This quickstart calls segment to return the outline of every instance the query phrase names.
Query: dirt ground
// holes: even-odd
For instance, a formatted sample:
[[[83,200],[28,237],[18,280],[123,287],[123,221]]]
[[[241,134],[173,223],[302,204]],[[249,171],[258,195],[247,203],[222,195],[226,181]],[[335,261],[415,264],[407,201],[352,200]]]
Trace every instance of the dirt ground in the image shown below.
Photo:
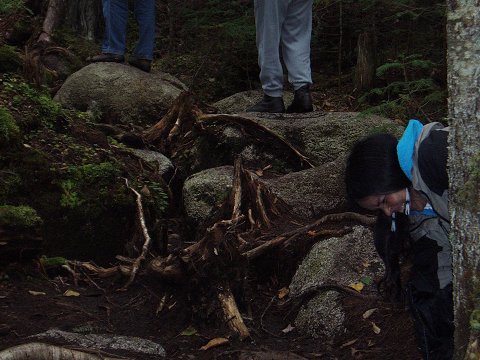
[[[11,265],[1,273],[0,288],[0,350],[19,344],[32,342],[28,337],[53,328],[71,332],[101,333],[141,337],[159,343],[166,349],[167,359],[386,359],[418,360],[422,358],[416,348],[411,319],[403,306],[385,303],[379,298],[364,298],[346,294],[342,295],[347,314],[346,324],[348,329],[344,335],[332,341],[301,336],[295,329],[285,334],[281,331],[291,324],[292,316],[288,302],[277,298],[279,284],[274,281],[256,286],[256,291],[248,296],[248,300],[240,306],[245,321],[251,333],[251,338],[241,341],[229,331],[223,322],[215,314],[219,309],[192,308],[190,299],[184,298],[182,289],[165,285],[155,279],[140,276],[125,293],[117,290],[126,282],[123,278],[90,279],[75,286],[68,274],[51,274],[47,277],[34,267],[22,265]],[[208,350],[199,350],[210,340],[218,337],[228,337],[228,343]],[[114,355],[147,360],[155,358],[147,355],[140,356],[123,351]],[[378,309],[367,319],[363,319],[362,314],[373,308]],[[80,296],[64,296],[67,289],[77,291]],[[164,295],[166,300],[162,311],[158,311]]]

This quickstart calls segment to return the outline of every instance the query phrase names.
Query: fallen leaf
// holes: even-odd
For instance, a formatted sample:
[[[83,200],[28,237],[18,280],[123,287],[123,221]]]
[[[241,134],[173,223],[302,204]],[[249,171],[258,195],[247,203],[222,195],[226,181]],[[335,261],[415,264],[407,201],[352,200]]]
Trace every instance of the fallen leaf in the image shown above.
[[[372,328],[374,333],[377,334],[378,334],[382,331],[381,330],[374,322],[370,323],[372,324]]]
[[[170,310],[175,306],[177,302],[175,301],[174,303],[168,306],[168,310]]]
[[[289,293],[289,289],[285,287],[281,289],[278,292],[278,298],[281,299],[285,298]]]
[[[40,292],[29,290],[28,292],[32,295],[34,296],[45,295],[47,294],[44,292]]]
[[[229,342],[229,340],[225,338],[215,338],[211,340],[207,343],[207,344],[201,347],[200,350],[205,350],[203,351],[210,349],[210,348],[219,346]]]
[[[295,327],[293,327],[290,323],[287,327],[282,330],[282,332],[286,334],[289,333],[295,329]]]
[[[64,292],[63,296],[70,297],[76,297],[80,296],[80,293],[77,292],[73,290],[68,290]]]
[[[190,326],[185,329],[185,331],[184,329],[180,335],[185,336],[192,336],[197,334],[197,330],[192,326]]]
[[[358,339],[354,339],[354,340],[349,341],[341,345],[340,348],[344,348],[349,346],[352,345],[358,341]]]
[[[263,170],[261,169],[257,169],[255,172],[256,175],[260,177],[264,176],[263,175]]]
[[[165,293],[163,297],[161,299],[157,308],[156,313],[158,316],[158,313],[162,312],[162,310],[163,310],[166,303],[167,294]]]
[[[317,235],[317,232],[314,230],[309,230],[308,232],[307,230],[307,235],[312,237]]]
[[[364,284],[361,282],[355,282],[357,283],[353,283],[348,286],[359,292],[364,288]]]
[[[377,308],[373,308],[368,310],[362,315],[363,319],[368,319],[373,313],[374,312],[378,309]]]
[[[366,260],[362,263],[363,267],[368,268],[370,266],[370,262],[367,260]]]

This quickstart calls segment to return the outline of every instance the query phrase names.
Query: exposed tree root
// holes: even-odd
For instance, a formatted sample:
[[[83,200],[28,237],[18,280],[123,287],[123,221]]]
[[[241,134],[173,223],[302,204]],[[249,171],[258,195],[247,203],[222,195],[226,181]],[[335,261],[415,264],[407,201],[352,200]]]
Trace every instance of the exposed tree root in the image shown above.
[[[25,360],[29,359],[42,360],[56,360],[58,359],[67,360],[126,360],[126,358],[115,358],[108,356],[104,356],[97,353],[90,353],[58,346],[42,343],[30,343],[17,346],[0,351],[0,360]]]
[[[197,105],[198,103],[191,92],[184,92],[179,95],[174,104],[160,121],[147,130],[143,134],[145,142],[155,145],[162,152],[172,154],[190,146],[192,140],[188,138],[194,127],[204,132],[209,128],[215,128],[218,124],[227,125],[238,125],[257,142],[264,144],[275,144],[289,157],[298,160],[301,168],[309,168],[314,166],[308,158],[282,137],[254,120],[236,115],[218,114],[206,114],[201,111]]]
[[[251,129],[249,132],[257,137],[259,141],[266,142],[275,142],[281,144],[281,146],[287,149],[287,152],[291,153],[294,157],[298,158],[303,167],[309,168],[314,167],[314,164],[304,155],[286,140],[282,137],[266,127],[251,119],[237,115],[221,114],[200,114],[197,119],[200,124],[207,126],[212,123],[237,124],[247,129]]]
[[[143,243],[141,254],[137,257],[133,263],[128,282],[119,290],[127,290],[131,283],[133,282],[142,262],[146,259],[147,252],[149,251],[151,240],[145,222],[145,218],[143,210],[142,202],[142,198],[139,192],[129,186],[127,179],[125,179],[126,185],[136,196],[137,213],[139,222],[144,239],[144,245]]]
[[[265,242],[258,246],[243,253],[249,260],[254,259],[272,249],[281,245],[290,243],[298,237],[319,226],[328,222],[355,221],[369,226],[374,224],[376,220],[376,217],[367,216],[351,212],[346,212],[344,213],[332,214],[326,215],[313,223],[301,227],[280,235],[271,240]],[[336,230],[324,230],[326,234],[335,234]],[[338,229],[338,234],[344,234],[344,232]],[[320,232],[315,235],[321,234]]]
[[[233,187],[230,199],[227,203],[227,207],[232,208],[232,219],[238,217],[242,214],[248,217],[250,224],[252,228],[270,228],[272,224],[273,219],[277,218],[282,215],[289,215],[290,209],[288,205],[274,194],[271,191],[266,185],[258,180],[255,174],[243,168],[240,157],[235,160],[234,169],[234,174]]]
[[[170,149],[170,144],[178,138],[183,131],[183,135],[192,129],[195,121],[195,99],[192,93],[188,92],[182,92],[175,101],[173,105],[161,120],[144,132],[144,138],[146,142],[157,146],[161,152],[168,152]]]
[[[241,341],[251,336],[249,331],[245,324],[239,311],[235,300],[233,295],[229,287],[219,289],[218,296],[219,301],[223,310],[225,318],[229,327],[233,330],[239,334]]]

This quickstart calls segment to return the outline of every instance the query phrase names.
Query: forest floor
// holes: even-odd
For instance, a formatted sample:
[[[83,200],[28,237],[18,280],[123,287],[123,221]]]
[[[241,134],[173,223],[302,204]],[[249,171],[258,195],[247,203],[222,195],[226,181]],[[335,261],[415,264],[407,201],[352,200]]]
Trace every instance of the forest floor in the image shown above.
[[[0,350],[16,345],[35,341],[30,336],[52,329],[81,333],[98,333],[140,337],[158,343],[166,349],[167,359],[371,359],[421,360],[416,347],[411,319],[403,306],[387,303],[375,296],[365,297],[343,294],[342,299],[346,312],[346,332],[332,341],[327,339],[306,337],[295,330],[286,333],[282,331],[292,325],[292,316],[287,299],[278,299],[279,283],[274,280],[263,283],[252,283],[248,300],[239,305],[252,338],[241,341],[229,332],[225,324],[219,321],[220,309],[192,308],[192,299],[187,299],[185,289],[170,286],[150,277],[138,277],[127,291],[117,291],[125,282],[125,278],[92,278],[74,285],[68,274],[46,274],[36,266],[24,265],[10,265],[2,275],[0,282]],[[112,354],[132,359],[149,359],[160,358],[154,356],[133,354],[121,350]],[[213,338],[227,338],[228,342],[220,346],[204,350],[199,349]],[[364,320],[363,315],[369,309],[376,309],[370,317]],[[67,289],[77,292],[79,296],[66,296]],[[165,304],[160,312],[160,303]]]

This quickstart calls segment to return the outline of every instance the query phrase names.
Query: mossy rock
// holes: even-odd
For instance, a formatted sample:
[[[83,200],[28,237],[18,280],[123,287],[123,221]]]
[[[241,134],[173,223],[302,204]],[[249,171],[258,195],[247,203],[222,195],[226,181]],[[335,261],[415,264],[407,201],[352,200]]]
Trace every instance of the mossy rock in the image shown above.
[[[19,140],[20,136],[20,130],[17,125],[15,120],[9,111],[9,110],[3,107],[0,107],[0,149],[13,144]]]
[[[0,226],[4,227],[2,226],[13,228],[31,228],[39,226],[42,224],[42,220],[34,209],[28,206],[18,206],[4,205],[0,207]]]
[[[16,48],[14,46],[4,45],[0,47],[0,72],[15,72],[22,66],[23,62],[21,56],[16,52]]]

